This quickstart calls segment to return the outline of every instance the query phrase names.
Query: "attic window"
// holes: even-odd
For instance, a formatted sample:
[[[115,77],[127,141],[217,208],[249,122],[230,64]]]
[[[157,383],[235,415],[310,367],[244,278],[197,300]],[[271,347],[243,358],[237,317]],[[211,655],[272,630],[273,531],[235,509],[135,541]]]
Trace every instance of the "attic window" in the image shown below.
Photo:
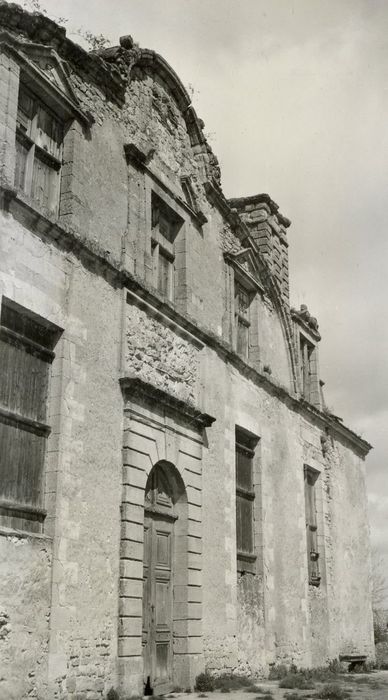
[[[191,209],[195,212],[196,208],[195,198],[192,186],[189,177],[182,177],[181,182],[182,190],[185,197],[187,203]]]
[[[300,365],[301,389],[303,398],[307,401],[311,401],[312,389],[313,389],[314,371],[313,361],[314,357],[314,345],[310,342],[301,334],[300,337]]]
[[[151,249],[153,262],[154,280],[154,285],[162,296],[171,301],[174,301],[174,265],[175,257],[174,242],[183,222],[181,218],[159,197],[154,193],[152,193],[152,216]]]
[[[42,208],[52,213],[56,213],[58,209],[60,185],[60,176],[62,160],[63,138],[63,123],[37,96],[26,88],[24,84],[20,83],[17,114],[16,139],[15,188],[29,196]]]

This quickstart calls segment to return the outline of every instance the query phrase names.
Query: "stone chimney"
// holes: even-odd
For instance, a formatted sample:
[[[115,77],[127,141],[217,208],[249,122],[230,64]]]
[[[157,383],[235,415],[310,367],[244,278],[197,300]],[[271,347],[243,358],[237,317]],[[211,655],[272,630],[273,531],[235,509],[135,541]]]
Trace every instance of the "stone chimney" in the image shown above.
[[[291,222],[279,212],[279,206],[266,194],[259,194],[253,196],[229,199],[230,206],[237,211],[243,221],[249,229],[252,238],[255,242],[262,257],[266,262],[272,276],[277,282],[284,300],[289,303],[289,276],[288,253],[288,243],[286,233],[286,229],[290,226]]]

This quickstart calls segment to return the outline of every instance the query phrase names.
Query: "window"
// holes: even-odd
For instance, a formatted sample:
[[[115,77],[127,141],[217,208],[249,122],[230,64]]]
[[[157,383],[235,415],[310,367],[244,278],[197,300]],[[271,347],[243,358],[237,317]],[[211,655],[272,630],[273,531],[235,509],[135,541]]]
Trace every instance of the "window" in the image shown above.
[[[249,321],[250,294],[237,280],[235,283],[235,321],[236,343],[236,352],[245,359],[248,359],[250,319]]]
[[[308,341],[302,334],[300,337],[300,366],[301,384],[302,394],[306,401],[311,401],[312,387],[312,378],[313,374],[312,369],[312,364],[314,348],[314,345]]]
[[[63,125],[49,108],[20,83],[17,117],[16,141],[15,188],[31,197],[41,207],[52,212],[56,212],[58,208],[60,184],[60,173],[62,157]]]
[[[310,585],[319,586],[320,582],[319,563],[319,557],[317,539],[317,526],[316,503],[316,486],[319,475],[319,473],[305,465],[304,470],[305,502],[306,520],[307,549],[308,571]]]
[[[244,570],[253,571],[255,559],[254,534],[254,503],[255,495],[253,479],[253,463],[255,442],[242,431],[236,429],[235,457],[236,471],[236,516],[237,562],[238,570]]]
[[[0,342],[0,518],[2,525],[40,533],[45,514],[43,507],[43,466],[47,434],[51,431],[46,423],[46,410],[50,365],[54,357],[53,348],[59,336],[60,330],[19,306],[3,298],[1,311]]]
[[[152,224],[151,247],[153,261],[154,279],[154,283],[159,293],[171,301],[174,299],[174,263],[175,259],[174,246],[174,242],[181,224],[180,218],[160,198],[153,194],[152,199]]]

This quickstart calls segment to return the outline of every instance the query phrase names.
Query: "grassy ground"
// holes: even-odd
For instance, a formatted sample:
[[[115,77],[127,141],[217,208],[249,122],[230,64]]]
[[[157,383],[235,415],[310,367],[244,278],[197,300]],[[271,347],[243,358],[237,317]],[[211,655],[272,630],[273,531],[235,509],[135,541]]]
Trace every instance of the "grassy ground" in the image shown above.
[[[287,673],[279,678],[254,682],[244,679],[240,681],[233,679],[229,682],[227,677],[217,681],[213,689],[204,688],[193,693],[173,693],[173,697],[182,700],[195,700],[199,697],[211,700],[223,700],[221,695],[229,693],[228,700],[377,700],[388,700],[388,671],[373,671],[367,674],[337,672],[336,670],[331,671],[326,668],[309,671],[298,671],[294,669],[292,673]]]

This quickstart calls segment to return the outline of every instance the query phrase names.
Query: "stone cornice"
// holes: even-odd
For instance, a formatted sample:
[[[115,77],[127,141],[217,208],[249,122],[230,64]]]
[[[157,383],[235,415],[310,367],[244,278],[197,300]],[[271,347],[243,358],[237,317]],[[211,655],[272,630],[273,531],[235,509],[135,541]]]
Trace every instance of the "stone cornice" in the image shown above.
[[[279,205],[266,193],[259,194],[245,197],[236,198],[232,198],[228,200],[231,207],[236,209],[243,208],[250,204],[265,204],[268,212],[276,216],[280,223],[287,229],[291,224],[290,220],[279,212]]]
[[[188,422],[196,424],[198,428],[210,427],[216,419],[208,414],[201,411],[189,402],[180,399],[134,375],[121,377],[120,384],[124,395],[128,398],[139,397],[151,400],[186,418]]]
[[[92,242],[75,231],[43,215],[32,205],[10,188],[0,187],[0,206],[21,221],[34,234],[45,240],[51,240],[63,251],[72,252],[82,263],[90,271],[103,277],[112,285],[132,290],[142,299],[206,345],[217,351],[219,355],[236,368],[244,376],[263,388],[270,394],[275,396],[308,419],[318,424],[323,430],[327,428],[353,446],[357,452],[364,456],[370,451],[371,445],[332,416],[316,409],[310,404],[293,394],[285,387],[279,384],[272,378],[247,363],[236,354],[231,346],[214,333],[202,327],[193,319],[175,310],[172,304],[160,298],[154,289],[146,285],[143,281],[122,268],[121,263],[99,245]]]

